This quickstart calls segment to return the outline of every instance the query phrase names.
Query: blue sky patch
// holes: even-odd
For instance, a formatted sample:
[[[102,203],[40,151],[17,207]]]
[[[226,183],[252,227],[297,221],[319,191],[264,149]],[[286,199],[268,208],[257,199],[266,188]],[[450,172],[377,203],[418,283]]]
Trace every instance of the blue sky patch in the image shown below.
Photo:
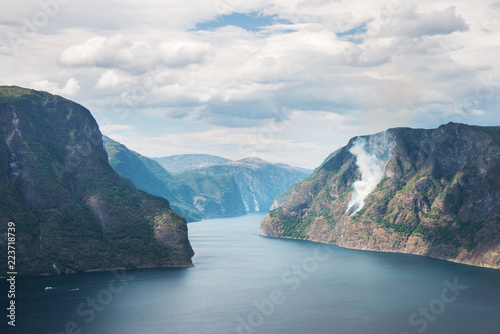
[[[217,20],[207,22],[199,23],[195,26],[197,30],[214,30],[221,27],[230,26],[237,26],[241,28],[246,30],[255,32],[260,31],[262,27],[269,26],[279,23],[285,24],[289,24],[290,22],[281,19],[276,15],[269,16],[265,16],[257,12],[248,14],[235,13],[230,15],[222,15],[217,18]]]
[[[362,23],[361,25],[352,29],[343,32],[337,33],[336,34],[339,38],[348,40],[349,41],[357,45],[361,43],[363,38],[359,38],[367,32],[367,27],[366,23]]]

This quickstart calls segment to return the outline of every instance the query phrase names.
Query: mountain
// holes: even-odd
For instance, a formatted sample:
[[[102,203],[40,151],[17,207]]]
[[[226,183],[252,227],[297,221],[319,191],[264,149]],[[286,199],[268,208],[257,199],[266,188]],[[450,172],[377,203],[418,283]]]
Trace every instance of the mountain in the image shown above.
[[[166,169],[172,173],[193,172],[210,176],[216,176],[231,175],[236,183],[244,208],[244,212],[264,211],[268,211],[273,203],[273,199],[292,185],[301,181],[305,178],[310,175],[312,171],[306,169],[294,167],[284,164],[273,164],[256,157],[243,159],[235,161],[211,155],[197,154],[189,154],[185,155],[179,155],[161,158],[153,158],[158,162]],[[187,179],[183,175],[182,179],[188,180],[193,177],[193,174],[188,174]],[[239,212],[239,207],[235,207],[233,211]],[[228,211],[229,205],[223,205]],[[193,182],[188,182],[192,186]]]
[[[292,185],[301,181],[310,174],[307,170],[292,167],[285,165],[272,164],[254,156],[253,158],[247,158],[236,161],[230,161],[225,163],[197,169],[196,171],[203,174],[212,175],[219,175],[228,174],[233,176],[241,194],[246,211],[269,211],[274,198]]]
[[[198,221],[204,218],[233,217],[246,214],[240,194],[232,176],[225,175],[217,176],[204,175],[196,172],[188,172],[172,175],[156,161],[131,150],[125,146],[103,135],[103,141],[109,157],[109,163],[119,175],[130,180],[137,188],[154,195],[162,197],[168,200],[175,211],[186,217],[189,222]]]
[[[204,218],[231,217],[246,215],[246,212],[239,189],[235,182],[233,176],[227,174],[210,176],[193,171],[189,171],[176,175],[179,180],[190,186],[194,190],[196,194],[193,198],[193,202],[196,208],[200,211]]]
[[[201,168],[224,163],[231,161],[228,159],[212,155],[202,154],[183,154],[157,158],[152,158],[165,168],[165,169],[171,173],[178,173],[186,171],[190,171],[195,170]]]
[[[267,236],[296,238],[335,244],[349,248],[425,255],[457,262],[500,269],[500,127],[482,127],[451,123],[432,130],[396,128],[378,134],[353,138],[346,146],[332,153],[312,175],[280,198],[283,205],[271,211],[261,223],[260,234]]]
[[[295,171],[300,171],[304,173],[308,176],[312,173],[312,170],[307,169],[305,168],[297,167],[293,167],[287,164],[281,163],[275,163],[274,165],[278,167],[287,168],[288,168]]]
[[[183,216],[189,221],[196,221],[200,220],[204,217],[197,208],[193,205],[193,197],[196,196],[196,192],[186,184],[175,177],[164,169],[159,163],[138,153],[128,149],[127,147],[115,141],[108,137],[103,136],[103,143],[108,155],[108,159],[111,166],[120,176],[130,179],[137,188],[153,195],[159,196],[167,199],[174,210]]]
[[[191,266],[192,249],[188,240],[186,221],[170,209],[168,201],[138,190],[130,183],[123,180],[110,166],[97,123],[87,109],[61,97],[42,92],[11,86],[1,86],[0,91],[0,233],[6,237],[10,221],[15,224],[16,271],[19,275],[50,274],[119,268],[134,268],[176,266]],[[7,252],[7,237],[0,239],[2,249]]]

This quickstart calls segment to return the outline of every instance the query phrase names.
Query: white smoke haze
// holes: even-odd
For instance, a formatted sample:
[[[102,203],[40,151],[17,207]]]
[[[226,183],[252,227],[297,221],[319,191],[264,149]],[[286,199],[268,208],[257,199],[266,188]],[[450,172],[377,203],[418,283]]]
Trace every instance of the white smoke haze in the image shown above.
[[[356,164],[358,167],[361,174],[361,179],[354,182],[353,186],[354,190],[353,195],[346,211],[349,212],[353,206],[355,210],[350,214],[352,215],[360,211],[365,204],[364,200],[375,188],[382,178],[388,161],[384,161],[380,159],[374,154],[368,153],[365,148],[366,148],[368,143],[365,138],[358,137],[349,151],[352,154],[356,156]]]

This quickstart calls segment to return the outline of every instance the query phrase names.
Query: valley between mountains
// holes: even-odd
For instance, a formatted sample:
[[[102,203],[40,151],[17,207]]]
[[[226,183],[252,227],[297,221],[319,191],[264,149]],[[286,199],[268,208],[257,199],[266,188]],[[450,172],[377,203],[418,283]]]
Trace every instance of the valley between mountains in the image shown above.
[[[335,244],[347,248],[423,255],[469,264],[500,269],[500,127],[484,127],[450,123],[435,129],[394,128],[377,134],[356,137],[330,155],[313,171],[249,157],[234,161],[213,155],[191,154],[153,158],[147,157],[102,134],[93,116],[85,107],[56,95],[12,86],[1,86],[0,94],[0,233],[7,235],[8,222],[15,222],[18,232],[19,275],[57,274],[117,268],[142,268],[192,265],[193,252],[188,239],[188,222],[211,218],[240,216],[250,212],[269,212],[262,222],[259,233],[263,236],[300,239]],[[1,238],[0,245],[6,250],[6,238]]]

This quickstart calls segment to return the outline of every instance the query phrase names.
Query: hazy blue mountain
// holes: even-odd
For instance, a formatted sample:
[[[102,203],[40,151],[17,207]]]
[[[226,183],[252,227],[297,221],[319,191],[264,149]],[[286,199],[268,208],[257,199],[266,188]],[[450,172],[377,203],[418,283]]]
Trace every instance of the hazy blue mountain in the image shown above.
[[[130,150],[125,146],[105,136],[104,142],[109,158],[110,164],[120,176],[131,180],[136,187],[151,194],[163,197],[168,200],[175,211],[184,216],[189,221],[197,221],[203,218],[232,217],[246,214],[239,190],[234,181],[233,177],[229,175],[214,176],[204,175],[193,171],[172,175],[156,161]]]
[[[233,176],[241,194],[246,211],[265,211],[269,210],[274,198],[286,190],[292,185],[301,181],[310,175],[310,171],[285,165],[279,165],[270,163],[258,158],[247,158],[236,161],[231,161],[198,169],[195,171],[209,175],[221,175],[228,174]]]
[[[152,158],[165,168],[165,169],[171,173],[177,173],[186,171],[190,171],[209,166],[228,162],[231,160],[217,156],[204,154],[183,154],[157,158]]]
[[[301,181],[311,174],[313,171],[302,168],[292,167],[288,165],[280,163],[273,164],[256,157],[242,159],[237,161],[232,161],[228,159],[211,155],[199,154],[186,154],[154,159],[172,173],[178,173],[192,171],[206,175],[216,176],[231,175],[234,179],[240,193],[242,202],[246,211],[250,212],[259,211],[265,211],[269,210],[275,197],[283,192],[292,185]],[[239,212],[239,207],[234,209]]]
[[[196,194],[193,198],[193,202],[195,206],[202,214],[204,218],[231,217],[245,215],[246,212],[239,189],[234,180],[233,176],[225,174],[223,175],[207,175],[192,171],[177,174],[178,179],[184,182],[194,189]]]

